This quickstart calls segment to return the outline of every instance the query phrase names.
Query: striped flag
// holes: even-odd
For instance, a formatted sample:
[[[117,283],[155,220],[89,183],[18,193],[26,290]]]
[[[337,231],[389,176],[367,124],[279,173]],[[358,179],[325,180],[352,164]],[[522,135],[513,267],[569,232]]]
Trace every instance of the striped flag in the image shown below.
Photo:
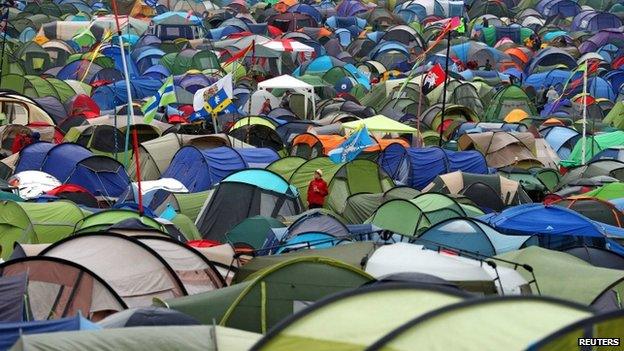
[[[169,77],[164,83],[154,96],[148,99],[141,109],[144,115],[144,122],[148,124],[152,122],[154,118],[159,107],[167,106],[168,105],[177,102],[173,81],[173,77]]]

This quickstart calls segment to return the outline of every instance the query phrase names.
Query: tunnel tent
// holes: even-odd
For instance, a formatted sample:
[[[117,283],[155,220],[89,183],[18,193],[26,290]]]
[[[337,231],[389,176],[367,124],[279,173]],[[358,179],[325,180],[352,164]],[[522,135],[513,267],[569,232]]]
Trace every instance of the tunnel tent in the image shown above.
[[[418,237],[415,242],[429,249],[436,250],[440,250],[447,249],[451,250],[456,249],[490,257],[507,252],[520,249],[530,238],[530,236],[512,235],[505,235],[498,232],[496,230],[480,220],[472,218],[451,218],[435,225],[428,229]]]
[[[361,193],[353,194],[348,197],[343,211],[340,215],[344,218],[347,223],[352,224],[364,223],[375,211],[380,206],[387,201],[398,198],[407,199],[411,199],[419,195],[420,191],[407,186],[397,186],[383,193]]]
[[[298,190],[279,175],[268,170],[258,169],[245,169],[232,174],[222,180],[216,187],[215,191],[205,204],[196,221],[197,226],[204,238],[221,242],[225,242],[225,235],[241,221],[252,216],[259,215],[275,218],[295,215],[301,212],[302,205],[300,202]]]
[[[269,267],[250,276],[244,281],[226,288],[183,298],[165,300],[158,304],[186,313],[204,323],[213,323],[213,319],[220,325],[245,330],[265,333],[286,317],[300,310],[308,304],[302,301],[312,302],[334,293],[357,287],[371,280],[370,276],[359,269],[332,259],[312,256],[294,258]],[[286,283],[289,289],[266,289],[271,286],[277,287]],[[249,318],[251,310],[255,318]]]
[[[103,231],[107,229],[111,226],[126,220],[129,219],[137,219],[143,224],[162,232],[166,232],[163,226],[155,220],[146,216],[142,216],[137,212],[129,210],[117,209],[110,209],[91,214],[76,224],[75,229],[75,233],[83,233]]]
[[[446,150],[438,147],[416,148],[403,148],[399,145],[391,145],[383,151],[377,161],[384,170],[399,184],[404,184],[415,188],[421,190],[434,180],[436,176],[456,171],[461,171],[470,173],[487,174],[488,170],[484,156],[479,152],[475,150],[463,151],[456,151]]]
[[[254,149],[242,148],[220,147],[214,149],[202,150],[194,146],[186,146],[177,151],[169,166],[162,176],[164,178],[173,178],[178,180],[185,185],[190,192],[195,192],[207,190],[226,177],[234,172],[248,168],[263,168],[267,165],[279,159],[279,157],[274,150],[265,148],[252,148]]]
[[[521,269],[517,271],[527,279],[536,279],[540,287],[541,294],[545,296],[551,296],[587,305],[600,305],[602,301],[611,300],[611,291],[623,297],[624,287],[624,273],[619,270],[596,267],[572,255],[535,246],[530,247],[496,256],[505,260],[532,266],[533,274]],[[620,306],[607,303],[607,307],[620,309]],[[577,278],[573,280],[565,279],[571,275]],[[578,284],[577,281],[583,281],[583,284]]]
[[[193,248],[169,237],[140,236],[133,237],[149,247],[165,260],[179,278],[189,295],[196,294],[221,288],[226,286],[226,282],[214,265],[209,259]]]
[[[78,163],[83,160],[93,156],[92,152],[80,145],[71,143],[63,143],[55,146],[48,151],[41,166],[41,171],[49,174],[55,177],[62,182],[66,182]]]
[[[184,296],[187,292],[182,282],[166,261],[147,245],[131,237],[112,233],[86,233],[61,240],[43,250],[39,255],[49,257],[55,257],[71,261],[86,267],[109,283],[110,285],[129,307],[138,307],[150,305],[153,297],[170,298]],[[100,250],[104,246],[108,250]]]
[[[78,185],[83,187],[97,197],[101,197],[105,199],[113,199],[119,197],[126,189],[131,182],[122,164],[112,158],[106,156],[94,155],[79,161],[76,165],[66,181],[66,183]]]
[[[468,300],[444,307],[413,319],[392,331],[369,346],[369,350],[379,350],[389,348],[396,350],[409,350],[416,343],[429,349],[434,348],[444,339],[444,343],[453,349],[462,347],[467,350],[481,350],[493,347],[502,347],[506,349],[522,349],[529,348],[536,338],[546,336],[564,326],[591,316],[592,312],[583,306],[578,304],[552,298],[529,296],[506,296],[472,300]],[[495,342],[490,338],[477,336],[490,335],[494,332],[501,333],[520,324],[525,326],[522,330]],[[449,340],[443,336],[448,332],[448,328],[458,328],[462,337]],[[478,337],[478,341],[466,346],[464,339]],[[542,317],[538,319],[534,318],[538,313]]]
[[[8,258],[12,254],[14,243],[38,244],[53,243],[71,235],[77,223],[87,215],[75,203],[68,201],[57,201],[46,203],[1,201],[0,206],[0,226],[1,230],[0,241],[2,248],[2,258]]]
[[[87,318],[94,320],[101,318],[103,313],[107,313],[111,311],[122,311],[128,307],[106,281],[81,265],[59,258],[36,256],[13,259],[0,265],[0,276],[4,278],[22,275],[26,275],[28,288],[27,308],[33,320],[60,319],[80,313]],[[52,300],[47,300],[45,296],[52,296],[62,292],[67,288],[67,299],[61,299],[56,303]]]
[[[395,328],[413,318],[463,300],[463,294],[448,289],[428,287],[424,285],[390,283],[381,285],[364,287],[339,293],[319,301],[314,306],[293,315],[270,331],[254,346],[253,350],[268,350],[292,348],[303,349],[320,347],[335,350],[363,348]]]
[[[445,195],[436,193],[423,193],[410,200],[402,199],[396,199],[388,201],[379,207],[367,221],[380,228],[394,233],[413,237],[418,236],[427,229],[432,226],[449,218],[459,218],[468,217],[464,206],[453,199]]]

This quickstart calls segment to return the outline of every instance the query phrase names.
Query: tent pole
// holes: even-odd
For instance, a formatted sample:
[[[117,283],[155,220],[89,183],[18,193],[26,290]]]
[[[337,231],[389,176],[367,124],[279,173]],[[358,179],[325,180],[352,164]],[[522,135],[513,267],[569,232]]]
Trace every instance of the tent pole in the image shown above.
[[[5,55],[6,39],[6,30],[8,26],[9,22],[8,18],[9,14],[9,5],[3,2],[2,7],[6,12],[1,15],[6,16],[2,21],[3,27],[1,32],[2,36],[2,45],[0,63],[0,87],[2,83],[2,77],[9,72],[4,72]],[[7,64],[11,64],[8,61]]]
[[[128,154],[130,132],[133,132],[133,139],[135,143],[138,138],[136,129],[131,128],[134,122],[134,114],[130,80],[129,79],[129,72],[126,60],[125,51],[123,42],[121,26],[120,25],[117,4],[116,0],[111,1],[117,29],[117,33],[120,47],[122,62],[124,73],[126,89],[127,89],[128,111],[126,129],[126,139],[124,157],[124,163],[127,168],[128,164]],[[142,194],[138,154],[138,152],[133,152],[136,159],[137,173],[138,200],[139,208],[139,214],[143,216],[142,198]],[[128,26],[129,24],[129,17],[128,19]]]
[[[583,125],[582,134],[582,164],[584,165],[586,162],[586,143],[587,145],[586,135],[587,125],[586,127],[587,119],[587,76],[588,70],[585,66],[583,77],[583,102],[582,121]],[[587,65],[587,61],[583,64]],[[593,139],[592,142],[593,144]]]
[[[447,85],[448,80],[449,62],[450,51],[451,33],[450,29],[447,34],[447,44],[446,48],[445,67],[445,78],[443,88],[443,98],[441,116],[439,138],[438,146],[440,147],[442,146],[443,132],[443,126],[445,118],[446,107]]]

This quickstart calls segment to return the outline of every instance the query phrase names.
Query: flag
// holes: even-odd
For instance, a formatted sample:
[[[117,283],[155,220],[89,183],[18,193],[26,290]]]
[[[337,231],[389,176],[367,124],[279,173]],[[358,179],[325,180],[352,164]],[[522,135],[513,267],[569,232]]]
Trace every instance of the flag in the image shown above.
[[[375,145],[375,143],[370,136],[366,126],[362,126],[351,134],[347,140],[338,147],[328,153],[330,160],[335,163],[341,163],[348,162],[354,159],[365,149],[371,146]]]
[[[429,71],[426,75],[424,79],[422,90],[425,95],[432,91],[434,89],[445,81],[446,77],[445,72],[440,64],[436,63]]]
[[[158,5],[158,0],[144,0],[144,3],[148,6],[155,9]]]
[[[195,93],[193,101],[193,106],[196,113],[192,116],[191,120],[204,119],[209,115],[216,115],[222,113],[234,113],[238,112],[232,100],[233,96],[233,88],[232,75],[230,73],[215,83],[208,87],[199,90]]]
[[[249,46],[232,55],[231,57],[224,62],[223,67],[225,67],[234,62],[246,56],[248,52],[252,50],[254,46],[254,45],[253,41]]]
[[[141,108],[144,115],[144,122],[148,124],[152,122],[154,118],[159,107],[167,106],[172,103],[177,103],[173,81],[173,77],[169,77],[164,83],[154,96],[150,97],[146,102]]]

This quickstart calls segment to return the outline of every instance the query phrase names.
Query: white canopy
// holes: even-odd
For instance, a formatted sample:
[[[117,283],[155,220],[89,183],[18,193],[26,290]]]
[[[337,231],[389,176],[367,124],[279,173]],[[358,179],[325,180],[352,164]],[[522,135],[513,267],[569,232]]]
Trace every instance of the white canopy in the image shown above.
[[[265,91],[269,89],[286,89],[294,91],[303,95],[306,97],[305,102],[304,108],[306,112],[306,120],[307,116],[308,99],[312,102],[313,110],[313,116],[317,115],[316,114],[316,110],[314,94],[314,88],[312,85],[297,79],[289,75],[282,75],[277,77],[263,81],[258,84],[258,91]]]

